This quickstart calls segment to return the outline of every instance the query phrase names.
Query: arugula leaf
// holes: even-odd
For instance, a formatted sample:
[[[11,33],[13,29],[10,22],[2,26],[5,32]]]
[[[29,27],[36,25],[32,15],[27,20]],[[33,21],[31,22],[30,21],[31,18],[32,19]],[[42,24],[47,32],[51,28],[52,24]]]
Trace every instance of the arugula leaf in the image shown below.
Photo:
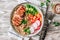
[[[46,7],[50,1],[51,0],[46,0]],[[42,1],[41,3],[41,7],[43,7],[45,5]]]
[[[42,1],[41,6],[41,7],[45,5],[44,4]]]
[[[24,30],[25,33],[29,28],[30,27],[26,28]]]
[[[30,30],[28,28],[27,33],[30,34]]]
[[[48,2],[50,2],[50,0],[45,0]]]
[[[60,26],[60,23],[58,22],[54,22],[52,23],[56,26]]]
[[[28,21],[23,19],[21,22],[22,24],[26,24],[27,22]]]
[[[48,2],[46,2],[46,6],[48,6]]]
[[[49,2],[50,4],[50,0],[46,0],[46,5],[47,7]]]
[[[24,32],[28,32],[26,33],[30,34],[30,29],[28,28],[30,27],[26,28],[25,27]]]

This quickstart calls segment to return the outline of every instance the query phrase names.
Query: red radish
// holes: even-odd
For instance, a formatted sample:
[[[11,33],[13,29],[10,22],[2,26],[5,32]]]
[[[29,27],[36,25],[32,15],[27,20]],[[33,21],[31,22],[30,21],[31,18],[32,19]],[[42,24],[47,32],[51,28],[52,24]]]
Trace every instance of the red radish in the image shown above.
[[[32,33],[34,33],[35,29],[41,29],[37,27],[40,25],[40,21],[38,20],[37,20],[30,26],[31,32]]]

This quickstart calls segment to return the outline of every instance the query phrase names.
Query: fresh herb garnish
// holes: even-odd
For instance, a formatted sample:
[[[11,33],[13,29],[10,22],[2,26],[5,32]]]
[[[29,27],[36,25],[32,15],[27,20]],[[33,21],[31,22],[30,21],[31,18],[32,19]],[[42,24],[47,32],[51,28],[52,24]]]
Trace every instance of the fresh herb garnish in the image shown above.
[[[23,24],[26,24],[27,22],[28,21],[24,19],[20,22]]]
[[[46,0],[46,2],[50,2],[50,0]]]
[[[56,26],[60,26],[60,23],[58,22],[54,22],[52,23]]]
[[[28,28],[27,33],[30,34],[30,30]]]
[[[26,33],[30,34],[30,29],[28,28],[30,27],[26,28],[25,27],[24,32],[28,32]]]
[[[34,15],[38,13],[37,9],[34,7],[28,4],[26,6],[26,14],[30,14]]]
[[[26,28],[24,30],[25,33],[29,28],[30,27]]]
[[[47,7],[49,2],[50,4],[50,0],[46,0],[46,5]]]
[[[50,0],[46,0],[46,5],[47,7],[49,2],[50,4]],[[42,1],[41,6],[42,7],[45,5]]]
[[[44,4],[42,1],[41,6],[41,7],[45,5]]]

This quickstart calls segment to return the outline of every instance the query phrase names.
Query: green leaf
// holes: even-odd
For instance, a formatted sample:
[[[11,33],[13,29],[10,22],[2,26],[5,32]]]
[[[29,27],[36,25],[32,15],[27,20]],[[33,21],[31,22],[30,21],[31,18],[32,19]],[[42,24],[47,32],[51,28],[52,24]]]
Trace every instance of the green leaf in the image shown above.
[[[48,2],[46,2],[46,6],[48,6]]]
[[[51,0],[46,0],[46,6],[48,6],[48,4],[50,1]]]
[[[29,28],[30,27],[26,28],[24,30],[25,33]]]
[[[50,2],[50,0],[45,0],[48,2]]]
[[[26,28],[25,27],[24,32],[28,32],[26,33],[30,34],[30,29],[28,28],[30,27]]]
[[[26,24],[27,22],[28,21],[23,19],[21,22],[22,24]]]
[[[45,5],[44,4],[42,1],[41,6],[41,7]]]
[[[28,31],[26,30],[28,29],[24,29],[24,32]]]
[[[25,6],[28,8],[30,8],[30,5],[28,4]]]
[[[34,6],[28,4],[26,6],[26,14],[30,14],[34,15],[39,12],[37,10]]]
[[[27,33],[30,34],[30,30],[28,28]]]
[[[60,23],[58,22],[54,22],[52,23],[56,26],[60,26]]]

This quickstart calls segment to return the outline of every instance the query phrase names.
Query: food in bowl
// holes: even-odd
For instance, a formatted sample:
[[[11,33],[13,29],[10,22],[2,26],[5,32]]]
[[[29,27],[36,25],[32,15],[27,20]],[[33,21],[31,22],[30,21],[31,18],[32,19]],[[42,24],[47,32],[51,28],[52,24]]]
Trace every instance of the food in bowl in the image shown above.
[[[58,3],[54,5],[53,8],[54,13],[59,14],[60,14],[60,3]]]
[[[43,17],[41,16],[43,16],[41,12],[39,12],[39,11],[35,6],[28,4],[23,4],[19,5],[13,10],[11,18],[11,22],[16,31],[21,35],[25,36],[28,35],[33,34],[39,31],[37,30],[41,30],[40,29],[43,24]]]

